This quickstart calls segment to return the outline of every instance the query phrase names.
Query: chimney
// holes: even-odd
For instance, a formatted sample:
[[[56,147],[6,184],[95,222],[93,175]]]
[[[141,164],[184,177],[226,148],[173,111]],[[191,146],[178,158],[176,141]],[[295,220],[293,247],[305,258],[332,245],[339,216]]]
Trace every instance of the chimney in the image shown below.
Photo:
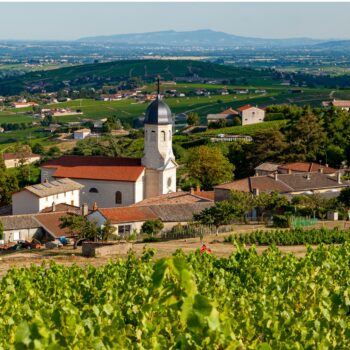
[[[194,190],[191,186],[190,190],[190,194],[194,194]]]
[[[95,202],[94,201],[92,210],[95,211],[98,209],[97,203]]]
[[[278,174],[276,171],[274,174],[274,178],[277,182],[278,180]]]
[[[56,206],[55,202],[52,202],[52,212],[55,212],[56,210]]]
[[[320,172],[318,173],[323,173],[323,168],[321,166],[318,171]]]
[[[196,190],[198,192],[202,191],[201,190],[200,185],[197,185]]]
[[[310,174],[311,173],[307,173],[306,179],[309,180],[311,179]]]
[[[178,187],[177,190],[177,192],[182,192],[182,191],[181,187]]]
[[[253,195],[255,196],[259,196],[260,193],[258,188],[253,188]]]
[[[292,169],[288,169],[288,174],[292,174]]]
[[[337,180],[338,184],[342,184],[341,177],[341,173],[339,172],[341,171],[337,172]]]
[[[88,205],[87,203],[83,203],[81,209],[81,215],[84,216],[88,215]]]

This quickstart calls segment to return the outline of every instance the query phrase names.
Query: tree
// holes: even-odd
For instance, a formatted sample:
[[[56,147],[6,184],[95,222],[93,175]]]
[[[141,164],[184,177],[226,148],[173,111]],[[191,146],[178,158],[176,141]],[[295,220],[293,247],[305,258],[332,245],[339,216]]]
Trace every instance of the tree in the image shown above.
[[[199,115],[195,112],[191,112],[188,114],[187,121],[188,125],[198,125],[200,124],[200,120]]]
[[[306,110],[304,115],[300,117],[298,121],[290,125],[286,132],[287,138],[289,142],[289,147],[288,147],[286,160],[291,161],[315,161],[320,153],[320,149],[325,148],[326,135],[321,122],[310,110]]]
[[[216,229],[216,235],[218,235],[219,227],[223,225],[228,224],[237,217],[237,213],[233,210],[232,205],[229,201],[223,201],[221,202],[216,202],[214,206],[204,209],[201,213],[193,215],[193,219],[198,222],[204,225],[214,225]]]
[[[159,233],[164,227],[164,224],[158,219],[154,220],[148,220],[144,222],[141,229],[142,233],[145,233],[151,235]]]
[[[39,143],[36,143],[33,147],[32,149],[35,154],[43,155],[45,154],[45,150],[43,146]]]
[[[116,229],[111,223],[110,220],[106,220],[105,224],[104,225],[101,229],[101,239],[104,241],[106,241],[110,239],[114,236]]]
[[[95,241],[100,237],[100,231],[97,226],[96,222],[92,221],[89,221],[86,217],[78,215],[72,215],[70,214],[60,218],[60,222],[61,222],[59,226],[61,229],[65,228],[69,228],[69,232],[70,234],[78,237],[79,240],[84,238]],[[74,245],[74,250],[78,242],[77,239]]]
[[[274,211],[287,205],[289,203],[288,202],[287,198],[281,195],[277,192],[268,193],[264,192],[263,192],[258,195],[254,197],[254,207],[258,208],[261,214],[261,221],[263,221],[264,214],[268,211]]]
[[[229,201],[231,205],[231,210],[234,211],[236,217],[242,219],[246,222],[246,216],[248,212],[252,210],[254,206],[254,202],[252,194],[249,192],[245,192],[232,190],[230,196]]]
[[[272,162],[279,161],[284,152],[287,147],[284,136],[279,130],[271,128],[272,129],[268,129],[257,131],[254,136],[254,142],[250,143],[246,148],[247,154],[248,167],[252,170],[258,165],[264,162]]]
[[[193,149],[190,153],[187,160],[187,167],[188,167],[190,176],[199,183],[204,190],[212,189],[212,187],[220,183],[232,180],[233,176],[234,167],[223,154],[220,148],[216,147],[201,146]]]
[[[7,205],[11,203],[11,197],[13,193],[19,189],[18,185],[18,181],[16,175],[13,173],[9,173],[5,167],[5,169],[0,167],[0,206],[2,206]]]
[[[342,189],[337,199],[339,203],[343,204],[348,210],[350,207],[350,187],[346,187]]]

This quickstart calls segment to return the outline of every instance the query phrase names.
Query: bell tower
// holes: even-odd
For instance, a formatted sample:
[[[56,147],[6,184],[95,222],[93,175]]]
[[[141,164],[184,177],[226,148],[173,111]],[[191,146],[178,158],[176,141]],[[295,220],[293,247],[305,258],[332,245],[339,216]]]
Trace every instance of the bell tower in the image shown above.
[[[148,107],[146,111],[144,125],[144,155],[142,159],[142,165],[146,167],[145,175],[144,198],[152,197],[167,193],[176,191],[176,168],[177,166],[173,152],[172,145],[173,122],[170,107],[162,101],[160,93],[160,78],[158,75],[157,80],[157,97]]]

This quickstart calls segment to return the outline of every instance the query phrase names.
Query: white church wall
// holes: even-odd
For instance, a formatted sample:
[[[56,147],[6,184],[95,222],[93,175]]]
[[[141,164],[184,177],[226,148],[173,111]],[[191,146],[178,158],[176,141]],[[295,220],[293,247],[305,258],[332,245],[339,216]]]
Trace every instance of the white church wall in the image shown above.
[[[107,181],[97,180],[77,179],[73,179],[77,182],[85,186],[83,190],[82,188],[81,195],[81,203],[87,203],[90,209],[93,205],[96,201],[98,207],[105,208],[123,206],[127,206],[135,203],[135,182]],[[116,192],[119,191],[122,193],[122,200],[121,204],[116,204]],[[90,192],[91,188],[95,188],[98,192],[96,193]]]

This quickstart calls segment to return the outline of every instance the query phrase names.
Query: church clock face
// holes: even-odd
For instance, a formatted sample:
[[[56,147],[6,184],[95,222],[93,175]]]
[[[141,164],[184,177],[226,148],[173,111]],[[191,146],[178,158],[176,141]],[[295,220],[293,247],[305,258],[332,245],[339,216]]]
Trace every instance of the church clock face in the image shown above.
[[[171,187],[172,183],[172,179],[170,176],[167,181],[168,188],[169,187]]]

